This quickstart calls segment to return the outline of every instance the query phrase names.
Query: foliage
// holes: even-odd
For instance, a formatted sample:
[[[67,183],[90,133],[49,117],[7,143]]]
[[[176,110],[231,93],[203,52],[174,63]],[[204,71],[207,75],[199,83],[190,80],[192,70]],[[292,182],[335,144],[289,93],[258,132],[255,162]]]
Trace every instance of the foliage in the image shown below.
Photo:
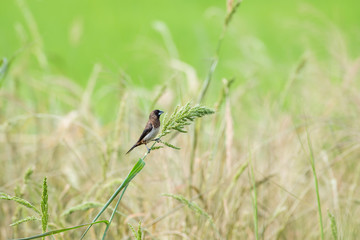
[[[185,205],[199,216],[203,216],[204,217],[214,226],[214,223],[212,217],[207,213],[198,205],[194,202],[186,199],[184,196],[171,194],[163,194],[163,196],[171,197],[172,198],[180,202]]]
[[[40,211],[31,203],[26,200],[19,197],[17,197],[11,196],[5,193],[0,192],[0,199],[6,200],[10,200],[15,202],[19,204],[40,214]]]
[[[331,232],[334,240],[338,240],[339,239],[338,237],[338,233],[336,220],[333,214],[328,210],[328,216],[330,220],[331,226]]]
[[[141,221],[139,221],[138,228],[136,231],[135,229],[130,223],[129,226],[133,234],[135,239],[138,240],[142,240],[143,238],[143,234],[141,226]]]
[[[162,122],[162,130],[159,136],[159,138],[163,138],[162,137],[167,135],[168,134],[173,130],[183,133],[184,133],[188,132],[183,128],[188,125],[196,119],[194,118],[200,118],[206,115],[212,114],[215,112],[214,111],[206,107],[198,105],[191,107],[190,102],[185,105],[181,107],[177,106],[174,111],[168,118],[166,113],[165,115]]]
[[[41,204],[41,215],[42,227],[43,233],[46,232],[48,224],[48,201],[47,178],[45,177],[43,181],[43,188]]]
[[[358,189],[360,168],[358,161],[360,155],[359,134],[359,37],[356,33],[357,3],[345,4],[334,16],[335,2],[295,1],[293,5],[284,0],[277,2],[243,2],[227,0],[227,11],[224,2],[195,1],[186,3],[164,2],[158,6],[152,2],[141,2],[142,10],[135,4],[114,2],[110,5],[99,1],[90,8],[75,8],[66,15],[51,18],[57,21],[48,25],[48,14],[61,14],[72,2],[68,0],[47,4],[37,1],[4,1],[2,7],[10,11],[0,15],[2,29],[0,67],[0,165],[0,220],[0,240],[32,236],[26,239],[42,238],[78,239],[84,229],[92,224],[97,224],[86,238],[131,239],[133,235],[127,223],[141,221],[142,237],[164,239],[275,239],[312,238],[357,239],[360,224],[358,206],[360,197]],[[204,121],[185,120],[183,127],[177,130],[174,121],[170,132],[153,144],[152,150],[169,147],[183,151],[158,151],[146,156],[147,168],[143,170],[144,160],[125,178],[141,153],[141,148],[124,157],[124,152],[136,137],[149,111],[159,108],[169,113],[162,121],[163,127],[177,105],[185,106],[189,100],[196,104],[203,104],[216,111],[216,115]],[[205,216],[197,214],[195,205],[210,216],[217,231],[209,229],[210,222]],[[94,217],[100,209],[104,210],[100,217],[108,220],[81,225]],[[154,32],[149,23],[158,16],[163,20]],[[183,197],[183,202],[174,198],[158,198],[161,192]],[[322,209],[333,209],[326,221],[322,222]],[[180,25],[177,12],[190,8]],[[113,200],[107,202],[110,194],[120,185]],[[105,15],[101,24],[93,24],[94,19]],[[120,6],[127,14],[115,14]],[[48,176],[46,192],[43,177]],[[38,234],[47,224],[47,232]],[[151,14],[141,14],[145,9]],[[95,62],[94,72],[89,73]],[[77,44],[73,37],[79,36]]]
[[[166,121],[165,126],[162,127],[167,130],[163,130],[158,139],[151,147],[151,149],[155,148],[155,144],[162,141],[160,139],[172,131],[170,130],[177,130],[181,129],[185,126],[190,124],[190,121],[194,121],[196,118],[200,118],[208,114],[214,113],[213,111],[205,107],[196,106],[192,108],[189,103],[179,109],[179,107],[177,107],[171,117]],[[118,188],[112,196],[103,207],[97,215],[92,222],[94,223],[100,216],[109,206],[112,201],[116,198],[119,193],[121,194],[117,202],[103,235],[102,239],[105,239],[107,232],[115,214],[117,208],[129,184],[136,175],[142,170],[145,165],[144,161],[147,156],[150,152],[149,150],[135,165],[122,184]],[[82,240],[86,234],[92,225],[90,225],[85,231],[81,237]],[[182,133],[187,131],[181,130]],[[173,146],[170,144],[166,144],[168,145]]]

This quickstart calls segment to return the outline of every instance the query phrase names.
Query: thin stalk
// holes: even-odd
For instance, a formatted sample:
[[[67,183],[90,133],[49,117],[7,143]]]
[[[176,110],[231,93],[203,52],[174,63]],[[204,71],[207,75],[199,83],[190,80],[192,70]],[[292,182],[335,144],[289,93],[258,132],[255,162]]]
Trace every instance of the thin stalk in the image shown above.
[[[307,130],[306,128],[307,140],[310,153],[310,161],[313,174],[314,178],[315,188],[317,200],[318,209],[319,217],[319,221],[321,233],[321,239],[323,240],[324,238],[323,222],[322,218],[322,214],[320,196],[319,191],[318,180],[315,165],[315,160],[309,134]]]
[[[252,195],[253,214],[254,222],[254,228],[255,236],[256,240],[260,239],[259,238],[258,233],[258,215],[257,198],[257,194],[256,183],[254,174],[253,170],[253,166],[252,162],[251,153],[249,154],[250,158],[249,160],[250,164],[250,172],[251,176],[250,176],[253,188]]]
[[[190,102],[184,106],[175,110],[163,127],[162,132],[159,137],[155,140],[150,149],[157,149],[153,147],[159,142],[161,142],[166,146],[177,149],[178,148],[169,144],[161,141],[161,137],[167,135],[171,130],[175,130],[181,132],[186,132],[183,128],[188,125],[197,118],[202,117],[209,114],[213,114],[215,112],[208,108],[199,105],[192,107],[190,106]],[[105,204],[100,211],[93,220],[88,227],[81,236],[80,240],[83,239],[91,227],[92,223],[93,225],[101,215],[109,206],[121,191],[122,193],[111,216],[110,221],[107,226],[103,234],[103,239],[105,239],[108,230],[112,221],[117,208],[126,190],[128,185],[138,173],[142,170],[145,165],[144,160],[150,152],[150,150],[145,153],[143,157],[139,159],[120,186],[117,189],[110,198]]]
[[[116,197],[122,190],[124,190],[121,195],[115,208],[113,212],[113,215],[115,211],[116,213],[116,209],[128,185],[135,176],[142,170],[145,165],[144,159],[145,159],[150,152],[146,152],[142,158],[137,162],[124,181],[118,188],[106,203],[100,211],[93,220],[92,222],[95,222],[108,207]],[[91,227],[93,225],[90,225],[81,236],[80,240],[82,240],[87,233]],[[105,230],[103,237],[103,239],[106,234],[107,230],[109,227],[111,222],[112,221],[110,221]],[[157,142],[154,142],[150,149],[154,147]],[[111,220],[112,220],[113,216],[111,216]]]
[[[129,185],[126,185],[119,198],[115,207],[107,225],[103,235],[102,240],[104,240],[106,237],[107,232],[111,223],[116,212],[116,208],[117,209],[120,202],[128,186]]]
[[[100,216],[108,207],[116,197],[131,181],[142,169],[145,165],[145,163],[143,160],[147,155],[149,153],[146,153],[143,158],[139,159],[139,160],[135,165],[128,175],[124,181],[118,188],[106,203],[104,206],[96,216],[93,220],[92,222],[95,222]],[[81,236],[80,240],[84,238],[84,237],[91,227],[93,225],[90,225]],[[153,146],[155,144],[154,142]]]
[[[237,1],[233,6],[230,11],[226,16],[224,22],[223,28],[218,40],[216,50],[204,83],[203,83],[201,91],[197,100],[197,103],[200,104],[205,96],[209,87],[215,71],[219,60],[219,56],[223,40],[228,27],[234,14],[240,5],[241,1]],[[190,158],[190,164],[189,168],[190,170],[188,182],[189,182],[188,187],[190,198],[192,195],[191,193],[192,179],[194,168],[195,158],[198,141],[198,134],[200,130],[200,125],[197,120],[193,131],[193,135],[191,151]]]
[[[80,228],[85,226],[97,224],[102,223],[108,224],[108,221],[106,220],[102,220],[100,221],[89,223],[79,225],[66,228],[58,229],[50,231],[37,235],[36,235],[29,237],[14,239],[12,240],[28,240],[37,239],[42,237],[51,236],[56,234],[61,233],[72,230]]]

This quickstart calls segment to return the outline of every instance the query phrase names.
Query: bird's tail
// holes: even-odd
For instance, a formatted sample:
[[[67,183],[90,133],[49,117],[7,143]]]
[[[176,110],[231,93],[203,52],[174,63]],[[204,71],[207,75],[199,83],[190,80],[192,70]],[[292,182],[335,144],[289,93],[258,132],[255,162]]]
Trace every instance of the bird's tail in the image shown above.
[[[128,152],[125,153],[128,154],[130,152],[136,147],[142,144],[138,142],[136,144],[132,146]]]

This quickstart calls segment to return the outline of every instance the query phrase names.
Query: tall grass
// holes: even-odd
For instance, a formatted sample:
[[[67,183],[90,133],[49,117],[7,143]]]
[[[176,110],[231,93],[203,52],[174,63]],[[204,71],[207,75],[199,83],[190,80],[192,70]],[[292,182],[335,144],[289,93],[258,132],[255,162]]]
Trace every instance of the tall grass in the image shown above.
[[[252,203],[253,211],[254,227],[254,231],[255,239],[257,240],[259,239],[258,228],[258,213],[257,194],[256,183],[253,169],[252,162],[252,157],[250,152],[249,156],[250,160],[249,159],[250,165],[250,177],[252,185]]]
[[[238,41],[239,49],[249,49],[248,58],[232,59],[222,54],[217,63],[235,67],[247,73],[243,75],[229,71],[229,76],[219,76],[215,70],[208,83],[195,78],[196,85],[182,84],[189,79],[164,63],[163,68],[168,71],[166,86],[162,82],[151,90],[132,85],[132,79],[123,72],[109,73],[107,66],[96,64],[85,88],[65,76],[51,72],[52,62],[40,44],[33,48],[26,48],[11,61],[2,61],[0,67],[0,239],[26,238],[31,239],[57,234],[56,239],[79,239],[86,227],[92,226],[84,237],[88,239],[101,239],[106,231],[106,239],[142,239],[223,239],[358,239],[360,220],[354,216],[359,215],[358,160],[360,155],[359,132],[359,66],[357,58],[353,58],[341,48],[335,54],[329,50],[347,43],[340,38],[333,38],[334,44],[324,40],[328,55],[324,58],[318,56],[315,49],[308,48],[300,60],[280,66],[263,51],[245,44],[245,39],[229,26],[222,43],[227,48],[226,41]],[[171,126],[162,121],[163,131],[172,128],[156,146],[171,146],[153,150],[146,158],[146,168],[143,161],[137,162],[145,148],[140,147],[124,158],[124,153],[139,135],[150,109],[158,108],[170,113],[181,103],[198,100],[202,93],[201,101],[218,112],[212,117],[198,121],[198,125],[179,128],[176,116]],[[27,33],[34,42],[42,35],[29,32],[37,30],[30,14]],[[135,164],[138,174],[131,182],[125,176]],[[321,218],[321,209],[335,209],[329,218]],[[290,76],[282,83],[273,71],[279,71]],[[113,115],[107,120],[102,114],[103,105]],[[309,142],[307,132],[311,133],[311,144],[303,150],[301,143]],[[327,155],[327,161],[314,161],[323,153]],[[176,129],[189,131],[187,134],[177,133]],[[28,14],[26,5],[22,5],[24,14]],[[121,201],[112,202],[122,194]],[[309,146],[312,152],[309,165]],[[90,222],[100,212],[99,218]],[[247,169],[251,179],[244,173]],[[137,231],[133,227],[140,223]],[[173,118],[170,114],[164,120]],[[282,87],[276,88],[274,82]],[[324,28],[330,34],[332,30]]]

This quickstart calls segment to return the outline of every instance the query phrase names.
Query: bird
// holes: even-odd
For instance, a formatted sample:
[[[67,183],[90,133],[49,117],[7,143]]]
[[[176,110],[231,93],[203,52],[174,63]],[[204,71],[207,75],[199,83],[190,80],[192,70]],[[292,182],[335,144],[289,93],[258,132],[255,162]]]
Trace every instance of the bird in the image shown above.
[[[155,138],[158,133],[160,129],[160,121],[159,119],[160,117],[164,112],[160,110],[154,110],[150,113],[149,118],[149,119],[139,139],[138,140],[130,149],[126,154],[127,154],[133,150],[134,148],[143,144],[145,144],[146,147],[148,151],[149,153],[150,151],[146,144],[148,143]]]

